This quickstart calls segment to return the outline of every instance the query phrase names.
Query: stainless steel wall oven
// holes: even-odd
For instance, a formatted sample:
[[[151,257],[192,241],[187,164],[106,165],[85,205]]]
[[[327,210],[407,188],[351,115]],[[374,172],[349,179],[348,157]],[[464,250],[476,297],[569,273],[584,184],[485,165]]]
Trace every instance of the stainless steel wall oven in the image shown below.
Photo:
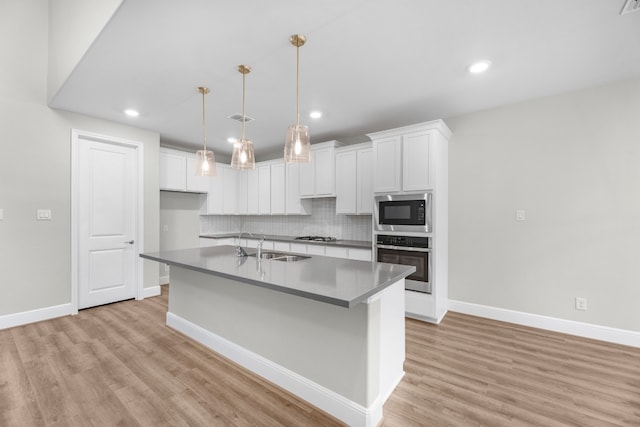
[[[405,265],[411,265],[416,267],[416,272],[409,276],[405,280],[405,289],[420,292],[432,294],[431,277],[431,250],[430,237],[401,236],[397,235],[376,235],[376,258],[378,262],[382,262]]]

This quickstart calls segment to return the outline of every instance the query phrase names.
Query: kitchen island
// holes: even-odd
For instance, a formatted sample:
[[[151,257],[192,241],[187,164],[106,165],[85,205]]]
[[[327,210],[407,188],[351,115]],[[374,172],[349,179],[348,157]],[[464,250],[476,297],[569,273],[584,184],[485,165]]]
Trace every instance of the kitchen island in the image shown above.
[[[314,256],[296,261],[286,262],[282,259],[260,259],[254,256],[238,257],[234,246],[221,246],[141,254],[141,257],[171,265],[171,287],[167,317],[168,325],[331,414],[350,425],[359,426],[376,426],[382,418],[382,406],[402,377],[405,354],[404,331],[404,278],[414,272],[414,267]]]

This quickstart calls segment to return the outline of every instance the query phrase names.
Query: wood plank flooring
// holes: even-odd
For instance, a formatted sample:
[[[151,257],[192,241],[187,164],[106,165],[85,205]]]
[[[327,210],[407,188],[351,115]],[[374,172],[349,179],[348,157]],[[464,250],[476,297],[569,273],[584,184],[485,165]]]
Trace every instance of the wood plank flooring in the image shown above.
[[[0,331],[0,426],[338,426],[339,421],[165,326],[168,289],[163,286],[163,295],[141,301],[129,301],[82,311],[78,316],[66,317]],[[449,312],[441,325],[437,326],[407,319],[406,376],[385,405],[383,427],[412,426],[640,426],[640,349],[608,344]]]

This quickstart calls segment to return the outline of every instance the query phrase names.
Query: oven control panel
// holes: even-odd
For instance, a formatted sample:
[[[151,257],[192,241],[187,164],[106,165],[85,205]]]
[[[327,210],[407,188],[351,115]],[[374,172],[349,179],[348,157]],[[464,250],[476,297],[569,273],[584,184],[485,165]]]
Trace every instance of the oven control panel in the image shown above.
[[[377,235],[377,245],[385,245],[402,247],[425,248],[430,248],[430,237],[403,236],[392,235]]]

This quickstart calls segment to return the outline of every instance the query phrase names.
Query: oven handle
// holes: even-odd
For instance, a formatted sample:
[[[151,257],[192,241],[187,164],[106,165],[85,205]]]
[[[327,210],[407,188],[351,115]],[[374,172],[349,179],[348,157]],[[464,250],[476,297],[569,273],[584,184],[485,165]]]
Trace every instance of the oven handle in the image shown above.
[[[388,245],[376,244],[376,247],[382,249],[399,250],[417,252],[430,253],[432,250],[429,248],[404,247]]]

